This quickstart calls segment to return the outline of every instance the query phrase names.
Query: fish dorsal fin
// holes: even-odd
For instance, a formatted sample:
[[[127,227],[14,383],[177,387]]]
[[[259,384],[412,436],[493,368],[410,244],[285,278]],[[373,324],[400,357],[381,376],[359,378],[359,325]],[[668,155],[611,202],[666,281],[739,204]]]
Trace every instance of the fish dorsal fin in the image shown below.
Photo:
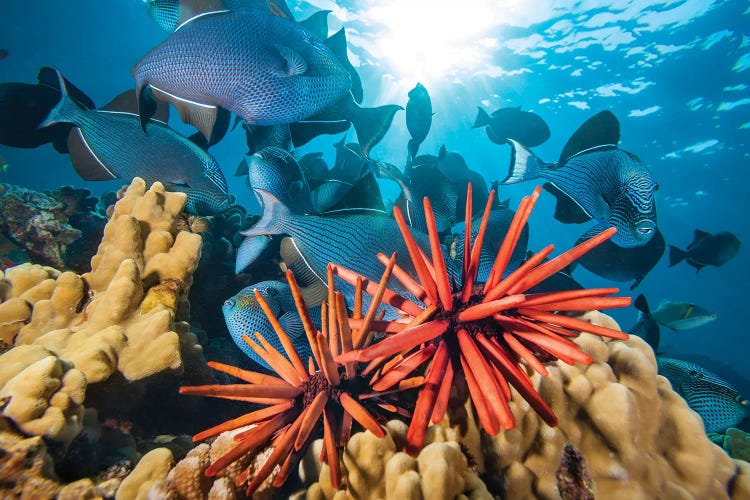
[[[592,218],[574,199],[551,182],[543,183],[543,188],[556,198],[556,204],[554,218],[563,223],[569,223],[574,224],[587,222]]]
[[[299,22],[298,24],[312,33],[317,38],[324,41],[328,36],[328,14],[332,12],[331,10],[321,10],[316,12],[307,18]]]
[[[351,80],[350,90],[354,99],[357,104],[361,104],[363,97],[363,88],[360,76],[348,58],[347,43],[345,28],[343,28],[324,40],[324,44],[328,47],[350,76]]]
[[[698,229],[694,229],[694,240],[692,244],[694,244],[704,239],[711,236],[711,234],[707,232]]]
[[[178,110],[181,120],[196,127],[207,139],[208,145],[212,145],[218,142],[224,135],[228,129],[230,115],[228,111],[222,108],[212,105],[200,103],[179,97],[171,93],[151,85],[150,88],[156,98],[158,110],[158,100],[166,101],[174,105]]]
[[[111,101],[99,110],[105,111],[120,112],[138,115],[138,104],[135,90],[131,89],[125,91],[118,95]],[[169,104],[163,101],[157,101],[156,110],[152,118],[166,124],[169,118]]]
[[[266,0],[267,5],[270,13],[275,16],[284,18],[292,21],[296,21],[295,20],[285,0]]]
[[[303,75],[307,70],[307,63],[302,55],[290,47],[280,44],[273,44],[274,47],[285,62],[285,65],[281,73],[287,76]]]
[[[108,180],[116,179],[120,177],[119,173],[108,167],[95,153],[79,128],[75,127],[70,130],[67,143],[71,161],[75,169],[82,179],[89,181]]]
[[[605,110],[591,117],[582,124],[572,135],[564,147],[560,156],[559,162],[563,163],[573,156],[600,146],[615,146],[619,143],[620,137],[620,127],[619,122],[612,112]]]
[[[179,8],[178,25],[175,31],[177,31],[186,25],[198,18],[211,14],[223,12],[228,12],[222,0],[179,0]]]
[[[317,270],[313,266],[311,262],[300,247],[295,239],[291,237],[285,237],[281,240],[280,249],[280,253],[283,260],[288,269],[292,271],[298,283],[302,289],[302,293],[306,303],[311,307],[319,304],[327,298],[328,292],[326,282],[323,275]]]

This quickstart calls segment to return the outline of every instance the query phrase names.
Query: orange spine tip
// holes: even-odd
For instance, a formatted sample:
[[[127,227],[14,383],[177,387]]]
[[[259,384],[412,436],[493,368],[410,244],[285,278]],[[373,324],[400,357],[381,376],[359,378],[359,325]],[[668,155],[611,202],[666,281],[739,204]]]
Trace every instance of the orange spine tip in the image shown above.
[[[287,382],[279,378],[269,375],[245,370],[229,365],[212,361],[210,361],[206,364],[213,369],[228,374],[246,382],[253,384],[272,385],[287,385]]]
[[[493,413],[500,426],[505,429],[510,429],[515,426],[515,422],[507,402],[498,384],[474,341],[464,329],[460,329],[457,334],[458,341],[461,348],[461,355],[466,359],[468,368],[471,372],[472,377],[476,382],[478,387],[482,388],[482,397],[486,399],[489,411]]]
[[[338,372],[338,368],[335,362],[328,346],[322,334],[318,333],[317,338],[321,361],[322,361],[321,368],[329,384],[334,387],[340,385],[340,378]]]
[[[498,312],[510,309],[517,307],[525,302],[525,295],[519,294],[501,298],[491,302],[481,303],[467,308],[458,314],[458,320],[462,322],[469,322],[487,318]]]
[[[367,410],[354,399],[346,393],[341,393],[340,398],[340,402],[345,411],[349,414],[366,429],[372,432],[376,437],[381,438],[385,436],[385,431],[370,414]]]
[[[328,400],[328,395],[324,392],[319,392],[315,397],[310,405],[305,408],[300,416],[301,423],[299,432],[294,443],[294,447],[295,451],[300,451],[307,442],[316,424],[319,420]]]
[[[453,298],[447,272],[443,254],[437,230],[435,217],[429,198],[425,197],[423,203],[425,212],[433,266],[435,273],[435,279],[439,298],[444,310],[447,311],[452,311]]]
[[[444,376],[440,383],[440,389],[439,389],[431,417],[431,424],[437,424],[442,421],[447,410],[452,384],[453,386],[454,372],[452,361],[447,364]]]
[[[529,272],[533,268],[542,262],[554,249],[554,245],[550,244],[532,256],[525,262],[509,275],[487,291],[482,302],[487,302],[495,300],[503,295]]]
[[[324,447],[326,454],[326,460],[330,469],[331,484],[334,489],[339,489],[341,485],[341,471],[336,443],[335,444],[332,422],[334,418],[332,415],[332,409],[326,408],[323,414],[324,420]]]
[[[542,364],[529,349],[528,349],[511,334],[507,332],[503,334],[503,338],[508,346],[533,369],[542,376],[547,376],[548,372]]]
[[[261,307],[272,326],[280,341],[299,378],[306,382],[309,378],[299,355],[291,340],[286,332],[281,325],[265,299],[256,288],[254,294],[258,303]]]
[[[305,302],[301,291],[291,270],[287,270],[286,275],[298,313],[302,322],[308,341],[312,348],[315,344],[317,330],[310,315],[309,310]],[[320,366],[320,359],[316,357],[315,361]],[[316,356],[316,351],[313,347],[313,355]]]
[[[416,456],[423,445],[429,421],[433,413],[440,386],[445,374],[447,366],[450,362],[448,348],[444,341],[441,341],[434,358],[428,369],[425,384],[419,394],[412,419],[409,426],[406,437],[406,445],[404,451],[412,456]]]
[[[393,215],[396,221],[408,250],[422,287],[425,291],[428,297],[433,303],[437,303],[437,291],[435,283],[427,268],[427,263],[414,239],[406,222],[399,208],[396,206],[393,207]]]
[[[597,335],[620,340],[626,340],[630,337],[626,333],[592,324],[588,322],[574,318],[557,314],[531,309],[521,309],[518,310],[519,314],[543,322],[549,323],[560,326],[590,333]]]
[[[632,304],[630,297],[583,297],[585,298],[572,299],[564,301],[550,303],[533,306],[526,304],[523,306],[545,311],[586,311],[628,307]]]
[[[375,383],[372,386],[373,390],[378,391],[386,390],[399,383],[408,375],[419,367],[431,358],[436,349],[433,343],[409,356],[400,363],[389,370]]]
[[[520,292],[528,289],[536,285],[566,267],[591,250],[609,239],[617,232],[616,228],[612,227],[607,229],[556,257],[546,262],[530,272],[507,293],[511,294]]]
[[[371,341],[373,334],[370,329],[372,321],[375,319],[384,294],[396,260],[397,255],[394,251],[382,275],[376,291],[372,297],[366,314],[361,327],[357,332],[353,339],[355,348],[361,348],[366,345]]]
[[[257,423],[279,414],[294,407],[292,400],[287,402],[251,412],[231,420],[227,421],[198,433],[193,437],[193,441],[195,442],[219,435],[223,432],[233,430],[246,425]]]

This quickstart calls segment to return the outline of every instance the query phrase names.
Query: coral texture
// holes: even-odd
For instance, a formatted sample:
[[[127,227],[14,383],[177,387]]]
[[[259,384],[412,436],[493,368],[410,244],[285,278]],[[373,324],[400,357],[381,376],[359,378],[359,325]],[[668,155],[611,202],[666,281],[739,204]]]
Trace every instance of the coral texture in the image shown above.
[[[156,448],[142,457],[134,469],[122,482],[117,492],[116,500],[144,500],[151,486],[166,477],[174,463],[172,452],[165,448]]]
[[[46,263],[64,268],[67,247],[81,238],[82,232],[71,225],[65,212],[65,204],[55,198],[53,194],[45,194],[6,184],[0,184],[0,211],[3,215],[0,219],[0,232],[6,235],[15,243],[26,250],[29,254]]]
[[[80,412],[86,385],[105,381],[117,373],[130,382],[162,373],[181,374],[187,364],[191,381],[210,381],[210,374],[202,358],[202,350],[186,321],[189,315],[187,293],[200,256],[201,240],[199,235],[177,231],[175,222],[186,200],[184,193],[167,193],[159,182],[147,190],[143,180],[136,178],[115,206],[97,253],[91,260],[91,272],[81,275],[38,265],[26,264],[9,269],[0,277],[0,339],[14,347],[2,357],[10,361],[2,364],[4,376],[0,376],[0,394],[10,400],[3,413],[26,432],[69,442],[80,429]]]
[[[33,344],[43,346],[84,372],[89,383],[101,382],[119,370],[128,380],[138,380],[163,371],[181,372],[185,357],[200,359],[200,348],[184,322],[188,315],[186,293],[200,255],[200,237],[186,232],[175,233],[175,220],[185,202],[183,193],[167,193],[158,182],[147,191],[142,180],[135,179],[115,208],[97,253],[92,259],[92,271],[81,276],[71,272],[56,274],[41,266],[25,265],[7,270],[4,281],[10,284],[10,298],[24,299],[31,308],[27,323],[19,329],[14,340],[15,345]],[[3,334],[4,340],[9,341],[12,330],[27,314],[20,305],[10,305],[2,322],[10,331]]]

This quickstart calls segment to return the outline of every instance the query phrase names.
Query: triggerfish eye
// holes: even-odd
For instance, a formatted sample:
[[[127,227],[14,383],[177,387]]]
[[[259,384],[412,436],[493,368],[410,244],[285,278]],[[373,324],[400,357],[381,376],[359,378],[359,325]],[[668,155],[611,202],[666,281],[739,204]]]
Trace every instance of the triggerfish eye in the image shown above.
[[[654,232],[656,228],[656,224],[651,220],[645,220],[639,221],[636,225],[636,229],[639,233],[644,235],[648,235]]]

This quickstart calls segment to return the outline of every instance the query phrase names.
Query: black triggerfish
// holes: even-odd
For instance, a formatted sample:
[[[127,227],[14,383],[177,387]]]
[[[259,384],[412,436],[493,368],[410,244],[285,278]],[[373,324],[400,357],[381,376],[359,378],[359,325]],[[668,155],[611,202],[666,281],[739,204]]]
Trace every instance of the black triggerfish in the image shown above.
[[[109,180],[117,178],[131,179],[137,176],[143,178],[147,183],[162,182],[167,190],[185,192],[188,196],[186,210],[192,213],[205,214],[215,214],[228,208],[230,204],[226,181],[216,160],[204,150],[160,121],[151,119],[145,133],[140,127],[138,115],[131,111],[135,106],[135,96],[132,90],[124,92],[101,110],[83,110],[69,97],[64,80],[58,71],[59,84],[62,91],[60,101],[52,110],[41,126],[47,126],[62,122],[75,125],[67,140],[72,163],[81,177],[86,180]]]
[[[620,129],[618,119],[610,111],[603,111],[585,121],[570,138],[556,163],[545,163],[515,139],[507,139],[513,149],[509,173],[502,183],[511,184],[542,177],[552,182],[545,183],[545,188],[558,198],[555,217],[562,222],[584,222],[591,219],[597,219],[596,233],[613,225],[618,230],[611,240],[613,244],[625,248],[639,247],[648,243],[657,232],[654,192],[658,186],[648,168],[633,154],[618,148]]]
[[[273,125],[300,121],[335,103],[351,89],[351,78],[336,56],[326,44],[297,23],[268,13],[260,9],[242,9],[235,11],[221,10],[201,13],[183,22],[169,37],[146,54],[133,69],[139,101],[139,113],[143,122],[151,116],[155,104],[151,92],[159,99],[169,101],[177,107],[183,121],[193,124],[209,139],[214,135],[216,125],[229,119],[224,109],[233,112],[252,125]]]

